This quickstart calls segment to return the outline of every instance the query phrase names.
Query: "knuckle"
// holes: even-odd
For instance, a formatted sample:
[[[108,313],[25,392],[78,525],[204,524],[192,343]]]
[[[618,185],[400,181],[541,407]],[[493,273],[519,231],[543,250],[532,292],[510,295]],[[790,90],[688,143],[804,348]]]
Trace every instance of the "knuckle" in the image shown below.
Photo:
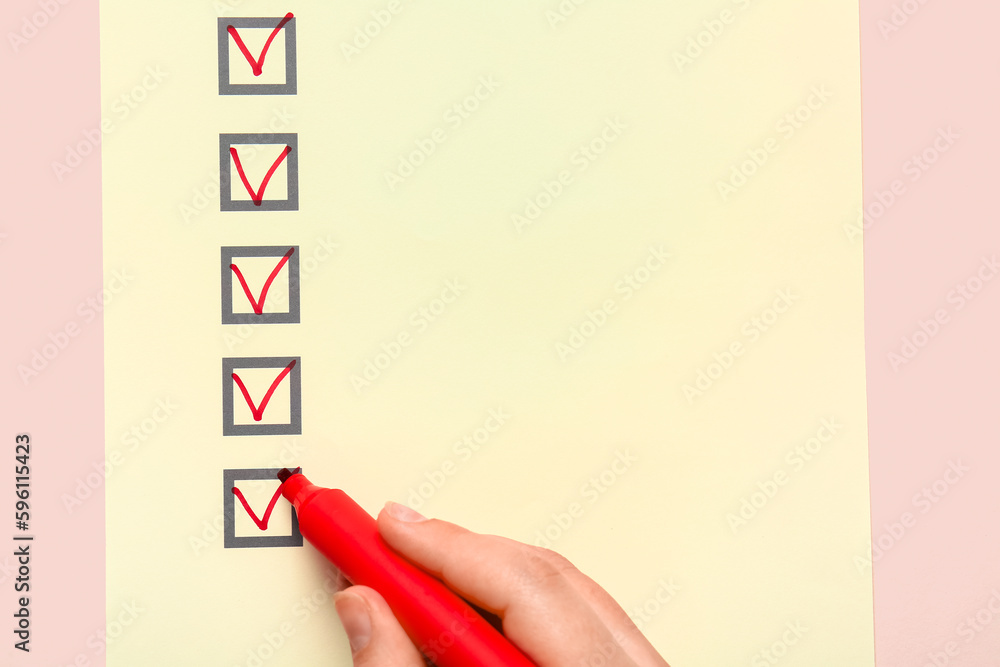
[[[521,550],[520,556],[515,563],[516,573],[516,578],[522,586],[534,588],[560,585],[565,569],[574,567],[563,557],[546,549],[525,545]]]
[[[558,553],[549,549],[541,547],[534,547],[538,557],[544,560],[557,569],[561,573],[569,571],[574,571],[577,569],[569,559]]]

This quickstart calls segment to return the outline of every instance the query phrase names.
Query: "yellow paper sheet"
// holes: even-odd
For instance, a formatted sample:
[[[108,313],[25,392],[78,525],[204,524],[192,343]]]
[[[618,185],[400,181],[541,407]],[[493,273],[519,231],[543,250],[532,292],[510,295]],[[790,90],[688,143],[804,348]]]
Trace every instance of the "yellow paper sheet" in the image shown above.
[[[134,276],[128,292],[106,310],[107,455],[118,462],[107,486],[108,619],[131,600],[144,610],[109,646],[108,665],[348,665],[349,651],[324,585],[329,570],[311,546],[224,548],[225,472],[301,465],[315,483],[343,488],[374,515],[389,498],[479,531],[549,546],[567,556],[619,600],[671,665],[873,665],[872,589],[867,567],[869,520],[861,253],[841,232],[861,201],[858,3],[831,1],[600,2],[299,2],[286,6],[258,1],[142,3],[102,0],[102,110],[114,129],[103,137],[105,267]],[[226,89],[267,84],[264,94],[220,94],[220,19],[280,18],[295,13],[270,44],[259,78],[226,30]],[[291,511],[282,498],[263,533],[236,502],[234,538],[290,535]],[[269,287],[259,321],[227,258],[240,269],[255,300],[285,248],[295,250]],[[258,423],[231,376],[235,369],[255,402],[293,358]],[[227,149],[234,147],[254,191],[291,139],[257,208]],[[277,483],[247,480],[238,484],[259,516]],[[236,27],[255,58],[271,30]],[[302,426],[294,432],[295,378]],[[267,424],[282,433],[247,435]]]

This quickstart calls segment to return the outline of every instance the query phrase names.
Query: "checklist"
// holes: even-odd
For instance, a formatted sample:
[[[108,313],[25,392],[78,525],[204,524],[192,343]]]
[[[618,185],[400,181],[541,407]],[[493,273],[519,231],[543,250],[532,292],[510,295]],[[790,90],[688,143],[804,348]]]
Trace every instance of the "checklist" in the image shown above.
[[[297,133],[219,133],[219,186],[220,210],[226,212],[297,211],[299,207],[298,140]],[[246,357],[222,359],[222,415],[224,436],[256,436],[297,435],[302,433],[301,359],[297,357]],[[223,325],[270,324],[301,324],[300,265],[298,246],[223,246],[221,250],[221,308]],[[219,17],[217,22],[219,95],[295,95],[297,91],[297,49],[295,16],[289,12],[285,16],[268,18]],[[225,470],[226,547],[302,545],[295,526],[275,526],[271,514],[281,493],[272,490],[270,500],[260,496],[260,488],[277,487],[272,469],[270,482],[251,485],[258,493],[251,498],[237,486],[228,487],[237,470]],[[252,507],[267,502],[260,518]],[[243,470],[244,480],[263,473]],[[249,99],[239,106],[249,111],[254,106]],[[294,525],[295,515],[293,508],[289,514]]]
[[[872,581],[853,564],[871,540],[865,387],[863,254],[842,235],[862,203],[857,2],[750,2],[436,3],[384,0],[373,3],[136,2],[101,0],[102,107],[107,109],[157,66],[171,75],[102,144],[105,275],[127,268],[135,281],[104,310],[107,453],[112,456],[160,398],[179,406],[107,480],[108,599],[139,599],[151,615],[108,646],[108,667],[141,665],[156,645],[165,664],[197,654],[197,665],[350,663],[319,556],[301,541],[294,509],[278,494],[277,470],[304,466],[315,483],[343,490],[374,516],[389,499],[474,530],[550,548],[581,564],[629,610],[643,610],[643,631],[671,663],[744,664],[798,620],[810,629],[787,658],[790,663],[870,666]],[[765,160],[750,160],[781,119],[820,89],[825,96]],[[786,459],[824,423],[838,424],[836,436],[798,469]],[[280,650],[262,658],[256,647],[287,620],[291,631]],[[699,38],[724,5],[736,16],[712,42]],[[190,619],[198,637],[180,645],[169,619]],[[700,55],[679,70],[671,56],[699,39]],[[746,172],[737,194],[719,195],[734,166]],[[738,637],[714,642],[717,627],[739,627]],[[668,600],[656,593],[664,581],[680,585]],[[774,314],[776,294],[795,304]]]

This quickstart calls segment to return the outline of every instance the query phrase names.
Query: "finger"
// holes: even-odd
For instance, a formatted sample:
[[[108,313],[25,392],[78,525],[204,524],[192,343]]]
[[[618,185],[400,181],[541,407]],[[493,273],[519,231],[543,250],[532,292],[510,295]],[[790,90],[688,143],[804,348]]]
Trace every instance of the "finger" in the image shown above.
[[[477,534],[448,522],[425,519],[405,506],[389,503],[378,517],[379,531],[388,544],[470,601],[501,616],[505,635],[541,667],[555,667],[561,665],[605,665],[609,667],[636,667],[634,663],[591,607],[570,583],[557,566],[539,555],[536,548],[503,537]]]
[[[583,573],[562,555],[547,549],[537,548],[540,557],[544,558],[558,568],[577,592],[589,605],[634,662],[642,667],[669,667],[668,664],[642,633],[625,611],[610,594],[588,576]]]
[[[351,582],[347,579],[339,569],[335,569],[335,574],[331,573],[333,580],[333,584],[337,593],[344,590],[351,586]]]
[[[334,595],[335,606],[351,647],[354,667],[426,667],[423,658],[409,639],[380,594],[369,588],[361,586],[352,586]]]

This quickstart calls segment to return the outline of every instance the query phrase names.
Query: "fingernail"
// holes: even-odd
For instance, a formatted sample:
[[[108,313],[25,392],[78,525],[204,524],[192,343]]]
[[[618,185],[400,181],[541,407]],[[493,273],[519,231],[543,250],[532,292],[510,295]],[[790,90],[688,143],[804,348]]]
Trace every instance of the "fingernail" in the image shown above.
[[[366,602],[358,596],[345,591],[334,594],[335,607],[348,638],[352,654],[362,650],[368,645],[372,633],[371,622]]]
[[[405,522],[415,522],[426,521],[427,518],[405,505],[390,501],[386,503],[385,508],[388,514],[395,519]]]

